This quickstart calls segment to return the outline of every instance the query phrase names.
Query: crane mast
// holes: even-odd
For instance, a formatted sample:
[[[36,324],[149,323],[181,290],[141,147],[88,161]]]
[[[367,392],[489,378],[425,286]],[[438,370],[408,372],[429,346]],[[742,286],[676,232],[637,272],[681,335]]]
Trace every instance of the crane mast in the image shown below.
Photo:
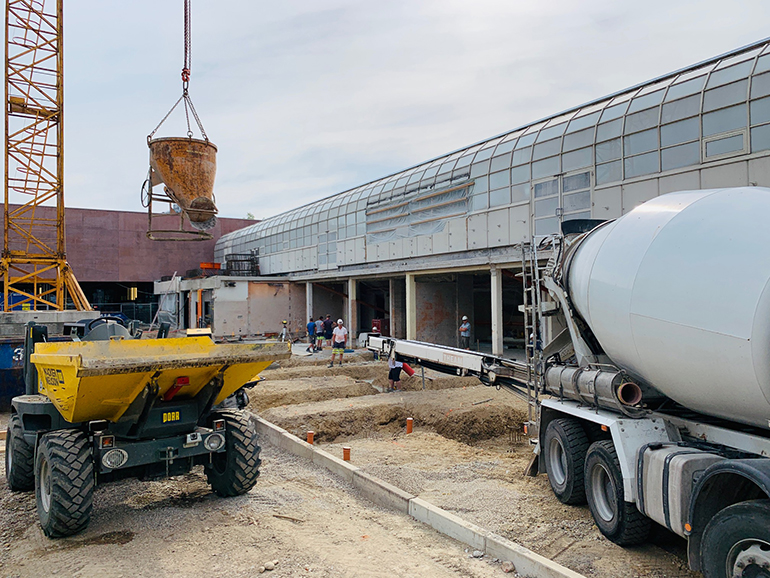
[[[63,188],[63,0],[6,0],[5,115],[4,239],[0,268],[3,286],[3,311],[9,311],[12,307],[36,310],[42,309],[65,310],[67,294],[79,311],[92,309],[66,260],[64,223],[65,215]]]

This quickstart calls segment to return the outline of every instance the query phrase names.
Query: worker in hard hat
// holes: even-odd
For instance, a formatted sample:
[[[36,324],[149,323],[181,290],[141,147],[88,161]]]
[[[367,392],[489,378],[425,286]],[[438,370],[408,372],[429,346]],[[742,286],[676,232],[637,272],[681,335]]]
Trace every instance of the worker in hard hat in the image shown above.
[[[287,326],[287,320],[283,320],[282,323],[282,328],[280,336],[280,341],[283,342],[287,341],[289,338]]]
[[[459,328],[460,338],[460,347],[469,351],[470,347],[470,338],[471,326],[468,320],[468,316],[462,316],[462,323]]]
[[[331,361],[328,367],[333,367],[336,355],[339,354],[339,365],[342,366],[343,355],[346,345],[348,333],[347,329],[344,326],[343,319],[338,319],[332,333],[332,356]]]

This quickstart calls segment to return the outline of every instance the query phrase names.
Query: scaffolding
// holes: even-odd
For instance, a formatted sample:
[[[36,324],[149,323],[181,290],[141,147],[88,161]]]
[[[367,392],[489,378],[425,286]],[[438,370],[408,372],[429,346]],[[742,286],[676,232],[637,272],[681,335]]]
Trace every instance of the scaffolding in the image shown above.
[[[64,225],[63,165],[63,0],[6,0],[5,121],[4,241],[0,269],[3,285],[3,309],[65,310],[68,295],[77,310],[92,310],[66,259]]]

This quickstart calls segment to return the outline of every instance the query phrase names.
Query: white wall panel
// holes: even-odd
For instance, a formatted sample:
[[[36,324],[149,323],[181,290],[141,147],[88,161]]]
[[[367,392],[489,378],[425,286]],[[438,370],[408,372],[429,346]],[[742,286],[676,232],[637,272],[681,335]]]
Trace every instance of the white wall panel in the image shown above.
[[[530,236],[530,205],[519,205],[509,209],[510,226],[509,239],[511,244],[529,240]]]
[[[479,249],[486,248],[488,243],[487,236],[487,212],[468,216],[468,223],[467,227],[468,231],[468,249]]]
[[[509,244],[510,231],[509,222],[509,209],[504,209],[488,212],[488,247],[496,247]]]
[[[389,248],[388,257],[390,259],[398,259],[403,258],[403,239],[398,239],[388,243]]]
[[[666,194],[672,192],[700,189],[700,175],[698,170],[664,177],[659,179],[659,194]]]
[[[467,250],[467,226],[465,217],[451,220],[447,223],[448,233],[449,231],[449,251],[463,251]]]
[[[628,184],[622,186],[622,207],[623,213],[627,213],[637,206],[657,196],[658,196],[658,179],[651,179],[651,180]]]
[[[366,260],[366,248],[365,237],[360,237],[355,239],[354,240],[354,263],[364,263]]]
[[[751,186],[759,186],[770,187],[770,156],[749,161],[748,171],[749,171],[748,179]]]
[[[592,218],[609,220],[621,216],[621,186],[606,189],[596,190],[593,193]]]
[[[744,186],[748,186],[748,163],[745,161],[725,165],[702,169],[701,174],[701,178],[702,188],[707,189]]]
[[[432,243],[432,248],[433,254],[438,254],[445,253],[449,251],[449,243],[448,224],[442,232],[431,235]]]
[[[417,254],[420,256],[426,256],[432,254],[432,235],[422,235],[416,238],[417,244]]]

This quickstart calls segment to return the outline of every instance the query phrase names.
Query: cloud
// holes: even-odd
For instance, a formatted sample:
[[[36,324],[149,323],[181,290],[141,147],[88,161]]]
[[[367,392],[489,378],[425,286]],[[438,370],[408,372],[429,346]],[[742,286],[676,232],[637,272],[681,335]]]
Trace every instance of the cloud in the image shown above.
[[[221,215],[242,217],[249,211],[260,219],[371,180],[764,37],[765,2],[750,0],[726,5],[715,0],[652,1],[643,3],[602,0],[553,0],[547,3],[491,0],[395,0],[379,3],[344,0],[287,1],[231,0],[226,3],[193,1],[193,76],[189,90],[209,136],[219,147],[216,193]],[[66,202],[70,206],[140,210],[139,189],[148,167],[146,137],[181,94],[179,75],[182,63],[181,6],[176,2],[72,0],[65,4]],[[158,134],[185,134],[184,116],[178,110]]]

